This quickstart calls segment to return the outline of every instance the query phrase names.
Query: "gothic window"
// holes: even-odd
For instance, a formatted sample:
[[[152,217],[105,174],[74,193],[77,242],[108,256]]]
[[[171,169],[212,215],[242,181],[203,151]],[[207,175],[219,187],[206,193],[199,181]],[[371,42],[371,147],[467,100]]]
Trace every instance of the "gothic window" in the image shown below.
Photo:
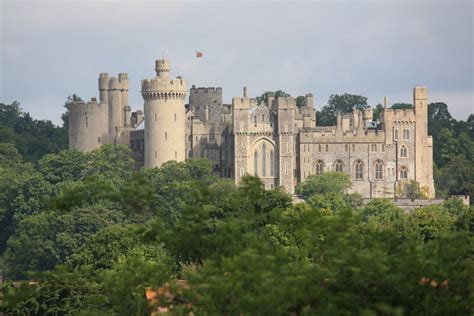
[[[403,139],[408,140],[409,138],[409,129],[404,129],[403,132]]]
[[[407,156],[407,147],[404,145],[403,144],[400,150],[400,157],[406,158]]]
[[[394,136],[394,140],[398,140],[398,129],[395,129]]]
[[[410,132],[408,128],[406,131],[406,139],[408,140],[410,137]]]
[[[362,161],[358,160],[355,164],[355,179],[360,180],[364,179],[363,178],[363,170],[364,166]]]
[[[322,174],[324,170],[324,164],[322,160],[318,160],[316,163],[315,167],[316,173],[317,174]]]
[[[318,147],[318,152],[321,152],[321,144],[319,144]]]
[[[382,144],[382,152],[385,152],[386,150],[385,144]]]
[[[258,153],[256,150],[254,153],[254,175],[257,176],[258,174]]]
[[[371,151],[373,152],[377,152],[377,144],[372,144],[371,147]]]
[[[329,150],[329,146],[327,143],[325,147],[326,152],[330,151]]]
[[[262,177],[266,177],[266,145],[265,142],[262,146]]]
[[[407,179],[408,177],[408,171],[406,167],[402,167],[400,170],[400,178],[403,179]]]
[[[347,144],[345,144],[345,152],[348,152],[349,148],[349,145]]]
[[[377,161],[375,164],[375,179],[378,180],[382,180],[383,178],[383,163],[381,161]]]
[[[343,165],[342,161],[338,160],[337,162],[336,160],[335,167],[335,171],[338,172],[343,172]]]
[[[272,150],[270,150],[270,176],[273,177],[274,175],[274,151]]]

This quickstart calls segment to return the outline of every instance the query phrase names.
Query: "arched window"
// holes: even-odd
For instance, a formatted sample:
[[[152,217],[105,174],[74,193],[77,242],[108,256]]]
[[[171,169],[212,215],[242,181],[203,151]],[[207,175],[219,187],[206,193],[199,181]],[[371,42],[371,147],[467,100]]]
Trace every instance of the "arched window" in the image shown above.
[[[324,170],[324,164],[322,160],[318,160],[315,165],[316,174],[322,174]]]
[[[255,114],[254,119],[254,123],[256,126],[257,122],[257,117]]]
[[[263,143],[262,148],[262,176],[265,177],[266,177],[266,145],[267,144]]]
[[[408,140],[410,137],[410,132],[408,128],[406,131],[406,139]]]
[[[408,156],[407,153],[407,147],[404,145],[402,145],[400,151],[400,157],[406,158]]]
[[[329,150],[329,146],[327,143],[325,147],[326,152],[330,151]]]
[[[335,171],[338,172],[343,172],[343,165],[342,161],[339,160],[335,162]]]
[[[402,167],[400,170],[400,178],[403,179],[407,179],[408,177],[408,169],[406,167]]]
[[[398,129],[395,129],[394,136],[394,140],[398,140]]]
[[[258,153],[256,150],[254,153],[254,175],[257,176],[258,174]]]
[[[382,180],[383,178],[383,162],[381,161],[377,161],[375,164],[375,179],[378,180]]]
[[[270,150],[270,176],[273,177],[274,175],[274,151],[272,150]]]
[[[318,152],[321,152],[321,144],[319,144],[318,147]]]
[[[363,173],[364,166],[362,161],[358,160],[355,164],[355,179],[360,180],[362,180],[364,171]]]

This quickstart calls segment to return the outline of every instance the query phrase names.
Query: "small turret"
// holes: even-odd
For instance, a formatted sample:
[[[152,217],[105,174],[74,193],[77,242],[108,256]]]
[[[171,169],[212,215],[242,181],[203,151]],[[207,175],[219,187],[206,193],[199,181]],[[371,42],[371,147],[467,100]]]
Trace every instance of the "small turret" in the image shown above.
[[[100,95],[99,98],[100,102],[108,102],[108,92],[109,80],[108,73],[101,73],[99,76],[98,83]]]
[[[167,80],[169,77],[170,67],[170,63],[168,60],[162,59],[157,59],[155,62],[155,66],[156,76],[160,78],[160,79]]]

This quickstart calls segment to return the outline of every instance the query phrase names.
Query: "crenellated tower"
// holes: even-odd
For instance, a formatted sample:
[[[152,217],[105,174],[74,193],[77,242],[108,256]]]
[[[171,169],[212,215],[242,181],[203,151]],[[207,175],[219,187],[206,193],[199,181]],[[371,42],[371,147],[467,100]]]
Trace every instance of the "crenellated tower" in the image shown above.
[[[187,92],[187,82],[180,77],[173,79],[169,79],[170,63],[168,60],[160,59],[155,62],[156,77],[151,79],[143,79],[141,85],[141,91],[144,102],[145,126],[146,126],[145,137],[145,155],[144,159],[145,167],[158,167],[169,160],[181,161],[185,161],[185,107],[184,102]]]

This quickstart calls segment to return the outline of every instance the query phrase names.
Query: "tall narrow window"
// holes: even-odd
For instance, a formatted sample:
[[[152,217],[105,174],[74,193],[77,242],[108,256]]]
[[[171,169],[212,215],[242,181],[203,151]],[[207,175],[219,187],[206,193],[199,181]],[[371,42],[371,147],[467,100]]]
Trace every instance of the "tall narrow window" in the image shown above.
[[[88,116],[87,118],[86,116],[85,121],[86,128],[88,128]]]
[[[406,131],[406,139],[408,140],[410,137],[410,132],[408,128]]]
[[[329,145],[327,144],[326,143],[325,148],[326,152],[330,151],[329,150]]]
[[[352,151],[355,152],[355,144],[352,144]]]
[[[321,152],[321,144],[319,144],[318,147],[318,152]]]
[[[372,144],[371,147],[371,151],[373,152],[377,152],[377,144]]]
[[[102,142],[101,141],[101,137],[99,135],[98,139],[98,143]]]
[[[323,161],[319,160],[318,160],[315,166],[316,174],[322,174],[324,170],[324,165]]]
[[[273,177],[274,175],[274,151],[272,150],[270,150],[270,176]]]
[[[286,145],[287,145],[287,153],[290,153],[290,144],[288,141]]]
[[[157,151],[154,152],[155,156],[155,159],[157,159]]]
[[[165,133],[165,140],[169,139],[168,138],[168,135],[166,131]]]
[[[175,112],[174,117],[174,121],[177,121],[177,114]]]
[[[382,144],[382,152],[385,152],[386,150],[385,144]]]
[[[349,148],[349,145],[347,144],[345,144],[345,152],[348,152]]]
[[[258,153],[256,150],[254,153],[254,175],[257,176],[258,174]]]
[[[400,157],[406,158],[407,156],[407,147],[404,145],[403,144],[400,150]]]
[[[338,160],[337,162],[336,160],[335,167],[335,171],[338,172],[343,172],[343,165],[342,161]]]
[[[364,167],[362,161],[360,161],[360,160],[356,162],[355,167],[355,178],[358,180],[362,180],[363,178],[363,169]]]
[[[383,178],[383,163],[381,161],[377,161],[375,164],[375,179],[378,180],[382,180]]]
[[[266,145],[265,142],[262,146],[262,177],[266,177]]]
[[[407,179],[408,177],[408,171],[406,167],[402,167],[400,171],[400,178],[403,179]]]
[[[394,136],[394,140],[398,140],[398,129],[395,129]]]
[[[256,126],[257,122],[257,117],[255,114],[254,119],[254,123]]]

